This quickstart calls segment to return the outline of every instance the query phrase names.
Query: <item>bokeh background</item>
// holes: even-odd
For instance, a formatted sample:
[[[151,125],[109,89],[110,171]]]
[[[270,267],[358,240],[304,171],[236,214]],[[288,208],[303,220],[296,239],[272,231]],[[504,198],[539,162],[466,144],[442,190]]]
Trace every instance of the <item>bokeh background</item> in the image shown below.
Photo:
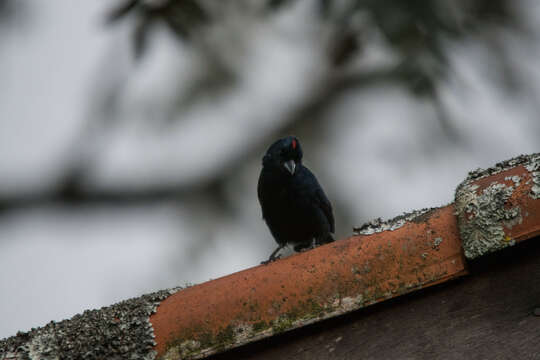
[[[375,217],[392,217],[407,210],[442,205],[453,200],[454,189],[470,170],[524,153],[538,152],[540,141],[540,65],[540,2],[533,0],[443,0],[439,1],[365,0],[220,0],[114,0],[75,1],[0,0],[0,338],[81,312],[158,289],[200,282],[259,264],[276,247],[261,217],[255,189],[265,148],[278,137],[295,133],[302,141],[307,166],[315,172],[334,205],[338,239],[352,234],[352,227]]]

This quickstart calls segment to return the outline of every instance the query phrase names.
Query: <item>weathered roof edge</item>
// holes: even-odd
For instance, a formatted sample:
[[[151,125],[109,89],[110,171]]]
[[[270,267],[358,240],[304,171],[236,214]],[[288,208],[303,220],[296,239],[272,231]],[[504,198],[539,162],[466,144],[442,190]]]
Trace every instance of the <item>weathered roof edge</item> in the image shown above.
[[[426,209],[401,216],[389,221],[375,220],[355,230],[355,236],[277,261],[266,266],[259,266],[181,290],[177,288],[146,295],[97,310],[87,311],[68,320],[47,325],[0,341],[0,359],[123,357],[178,359],[199,358],[328,318],[337,316],[391,298],[467,274],[465,257],[472,259],[540,234],[540,153],[512,159],[488,169],[472,172],[456,191],[456,202],[441,208]]]
[[[540,193],[540,153],[529,155],[523,155],[497,164],[493,167],[485,170],[479,169],[469,173],[468,177],[457,187],[455,201],[461,237],[465,255],[469,260],[512,245],[518,241],[532,237],[540,234],[540,220],[538,216]]]

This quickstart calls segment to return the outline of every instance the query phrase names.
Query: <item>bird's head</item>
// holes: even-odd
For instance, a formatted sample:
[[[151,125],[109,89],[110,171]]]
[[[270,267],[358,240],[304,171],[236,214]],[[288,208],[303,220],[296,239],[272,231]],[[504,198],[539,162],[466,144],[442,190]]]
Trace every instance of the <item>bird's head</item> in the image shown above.
[[[298,139],[292,135],[278,140],[270,146],[263,158],[263,167],[269,167],[279,169],[292,177],[295,173],[297,165],[301,164],[303,154]]]

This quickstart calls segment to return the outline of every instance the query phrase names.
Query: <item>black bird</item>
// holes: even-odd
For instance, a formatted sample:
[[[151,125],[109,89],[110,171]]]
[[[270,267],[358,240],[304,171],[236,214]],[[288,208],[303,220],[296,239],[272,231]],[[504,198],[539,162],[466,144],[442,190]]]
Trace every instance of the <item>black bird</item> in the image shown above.
[[[289,136],[277,141],[270,146],[262,160],[262,168],[258,183],[258,196],[262,211],[262,215],[279,247],[270,256],[266,263],[273,261],[277,258],[276,253],[288,244],[294,245],[294,251],[300,251],[311,246],[324,244],[334,241],[332,234],[335,229],[333,213],[331,204],[312,172],[301,163],[303,154],[297,137]]]

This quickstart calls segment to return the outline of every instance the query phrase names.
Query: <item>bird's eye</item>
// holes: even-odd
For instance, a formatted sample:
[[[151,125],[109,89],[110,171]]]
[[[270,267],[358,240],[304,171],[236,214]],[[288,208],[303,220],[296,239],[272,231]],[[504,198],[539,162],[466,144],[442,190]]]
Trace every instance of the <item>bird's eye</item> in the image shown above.
[[[295,139],[293,139],[292,142],[292,148],[295,149],[296,149],[297,143]]]

